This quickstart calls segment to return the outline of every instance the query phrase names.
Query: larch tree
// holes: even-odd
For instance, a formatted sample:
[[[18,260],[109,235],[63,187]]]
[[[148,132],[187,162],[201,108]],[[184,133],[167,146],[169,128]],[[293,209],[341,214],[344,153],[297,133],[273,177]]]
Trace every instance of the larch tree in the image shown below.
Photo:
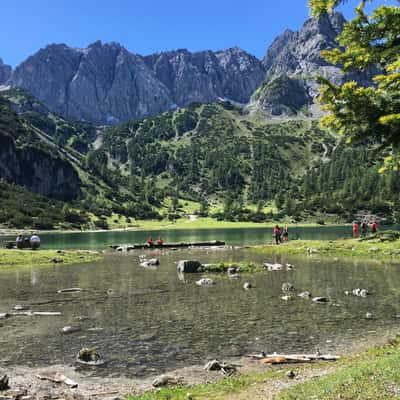
[[[354,140],[371,138],[391,147],[391,154],[385,158],[385,162],[381,172],[390,167],[396,170],[400,168],[400,6],[378,5],[369,15],[365,9],[366,1],[361,1],[356,10],[355,18],[344,25],[343,31],[337,39],[340,47],[322,52],[322,56],[330,63],[341,66],[344,72],[364,71],[368,70],[373,76],[373,83],[369,86],[360,86],[356,81],[347,81],[340,85],[336,85],[327,79],[320,77],[318,79],[321,85],[319,101],[326,114],[321,120],[321,124],[345,135],[349,143]],[[309,0],[309,5],[313,16],[318,17],[325,13],[330,12],[346,0]]]

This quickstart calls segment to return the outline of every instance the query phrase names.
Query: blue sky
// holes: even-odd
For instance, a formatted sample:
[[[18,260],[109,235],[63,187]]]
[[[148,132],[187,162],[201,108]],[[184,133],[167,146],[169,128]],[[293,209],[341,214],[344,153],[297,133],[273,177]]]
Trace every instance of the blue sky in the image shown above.
[[[144,1],[126,0],[11,0],[1,2],[0,13],[0,56],[5,62],[14,66],[49,43],[65,43],[73,47],[84,47],[97,40],[105,42],[114,41],[119,42],[132,52],[145,55],[159,51],[184,48],[194,51],[207,49],[216,50],[237,46],[261,58],[274,38],[286,28],[298,30],[308,16],[307,0],[204,0],[193,2],[189,0],[150,0]],[[357,0],[349,0],[341,9],[347,18],[352,16]],[[376,0],[372,4],[399,4],[397,0]]]

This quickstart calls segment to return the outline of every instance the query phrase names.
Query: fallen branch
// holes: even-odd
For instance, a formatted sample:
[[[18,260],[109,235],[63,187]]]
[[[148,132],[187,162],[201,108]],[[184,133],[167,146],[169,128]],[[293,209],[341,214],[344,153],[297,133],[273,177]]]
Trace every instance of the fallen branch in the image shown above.
[[[249,355],[248,357],[259,360],[264,363],[271,364],[297,363],[306,363],[319,360],[322,361],[336,361],[341,357],[328,354],[326,355],[318,354],[276,354],[278,353],[270,354],[266,354],[262,353],[260,354]]]
[[[78,383],[70,379],[64,375],[58,373],[54,375],[39,375],[41,374],[36,375],[38,379],[43,380],[47,380],[51,382],[59,384],[62,383],[72,388],[76,388],[78,387]]]

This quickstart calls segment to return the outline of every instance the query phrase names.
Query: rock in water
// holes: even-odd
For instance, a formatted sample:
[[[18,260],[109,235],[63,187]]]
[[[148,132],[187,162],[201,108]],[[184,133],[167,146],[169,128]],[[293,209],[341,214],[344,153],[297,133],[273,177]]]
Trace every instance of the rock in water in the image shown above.
[[[95,348],[82,348],[79,352],[77,356],[77,361],[83,363],[91,365],[99,365],[103,363],[103,361],[100,355]]]
[[[243,288],[246,290],[248,290],[254,287],[253,286],[251,283],[247,282],[245,282],[243,286]]]
[[[294,290],[294,286],[290,283],[283,283],[282,286],[282,291],[285,292],[293,291]]]
[[[64,334],[70,334],[78,332],[81,330],[79,327],[66,326],[62,328],[61,332]]]
[[[201,286],[209,286],[214,284],[214,281],[212,279],[208,278],[203,278],[201,279],[197,281],[196,280],[196,285]]]
[[[139,264],[143,267],[158,266],[160,264],[159,259],[155,258],[153,259],[145,260]]]
[[[201,271],[202,265],[199,261],[187,260],[183,260],[179,261],[177,266],[178,272],[187,273],[196,273]]]
[[[313,302],[323,304],[323,303],[327,303],[330,301],[325,297],[314,297],[312,300]]]
[[[5,375],[0,378],[0,391],[4,391],[10,389],[9,383],[9,379],[7,375]]]
[[[310,292],[306,291],[299,293],[298,296],[304,298],[311,298],[312,296]]]

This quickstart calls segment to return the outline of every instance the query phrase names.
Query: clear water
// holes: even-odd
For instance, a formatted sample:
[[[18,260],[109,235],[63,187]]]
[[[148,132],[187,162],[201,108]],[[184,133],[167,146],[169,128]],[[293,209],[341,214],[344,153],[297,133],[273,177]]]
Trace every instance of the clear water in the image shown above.
[[[42,248],[51,249],[59,248],[100,249],[104,248],[110,245],[122,244],[145,243],[146,239],[150,236],[154,238],[161,236],[165,242],[190,242],[216,240],[223,240],[229,245],[251,245],[271,242],[272,238],[272,231],[271,227],[262,227],[258,228],[241,228],[219,229],[176,230],[142,231],[115,231],[90,233],[84,232],[80,233],[51,233],[41,235],[42,241]],[[351,226],[309,227],[301,227],[289,226],[290,239],[325,240],[330,240],[340,238],[351,237],[352,233]],[[0,236],[0,240],[14,240],[14,237],[10,237]],[[382,227],[382,229],[392,229],[396,227]]]
[[[157,269],[146,269],[139,266],[139,253],[108,255],[103,261],[84,265],[59,266],[49,269],[28,266],[18,271],[4,271],[0,273],[0,312],[11,311],[16,304],[27,304],[35,311],[61,311],[63,316],[41,317],[14,317],[0,321],[0,364],[38,366],[60,363],[72,363],[79,349],[87,346],[96,347],[106,362],[104,366],[95,370],[95,374],[121,374],[138,377],[168,371],[176,368],[205,362],[212,358],[225,359],[263,350],[269,352],[291,352],[314,351],[317,347],[323,350],[335,352],[351,340],[362,340],[374,331],[378,333],[398,326],[400,283],[399,266],[379,263],[347,262],[309,258],[278,258],[256,255],[236,250],[184,250],[175,252],[152,251],[147,255],[159,257],[161,262]],[[294,271],[266,272],[233,280],[221,275],[215,277],[216,284],[210,287],[199,287],[194,283],[201,275],[178,276],[175,263],[181,259],[197,259],[204,263],[221,261],[290,262],[297,266]],[[320,305],[296,296],[289,303],[282,300],[281,284],[290,281],[297,291],[309,290],[314,296],[327,296],[332,302],[327,305]],[[358,287],[367,288],[373,293],[366,299],[344,295],[344,290]],[[68,287],[80,287],[85,290],[80,293],[58,294],[56,290]],[[60,329],[68,325],[81,328],[79,332],[64,335]],[[242,287],[245,280],[253,283],[255,288],[246,292]],[[374,319],[365,319],[366,312],[372,312]]]

